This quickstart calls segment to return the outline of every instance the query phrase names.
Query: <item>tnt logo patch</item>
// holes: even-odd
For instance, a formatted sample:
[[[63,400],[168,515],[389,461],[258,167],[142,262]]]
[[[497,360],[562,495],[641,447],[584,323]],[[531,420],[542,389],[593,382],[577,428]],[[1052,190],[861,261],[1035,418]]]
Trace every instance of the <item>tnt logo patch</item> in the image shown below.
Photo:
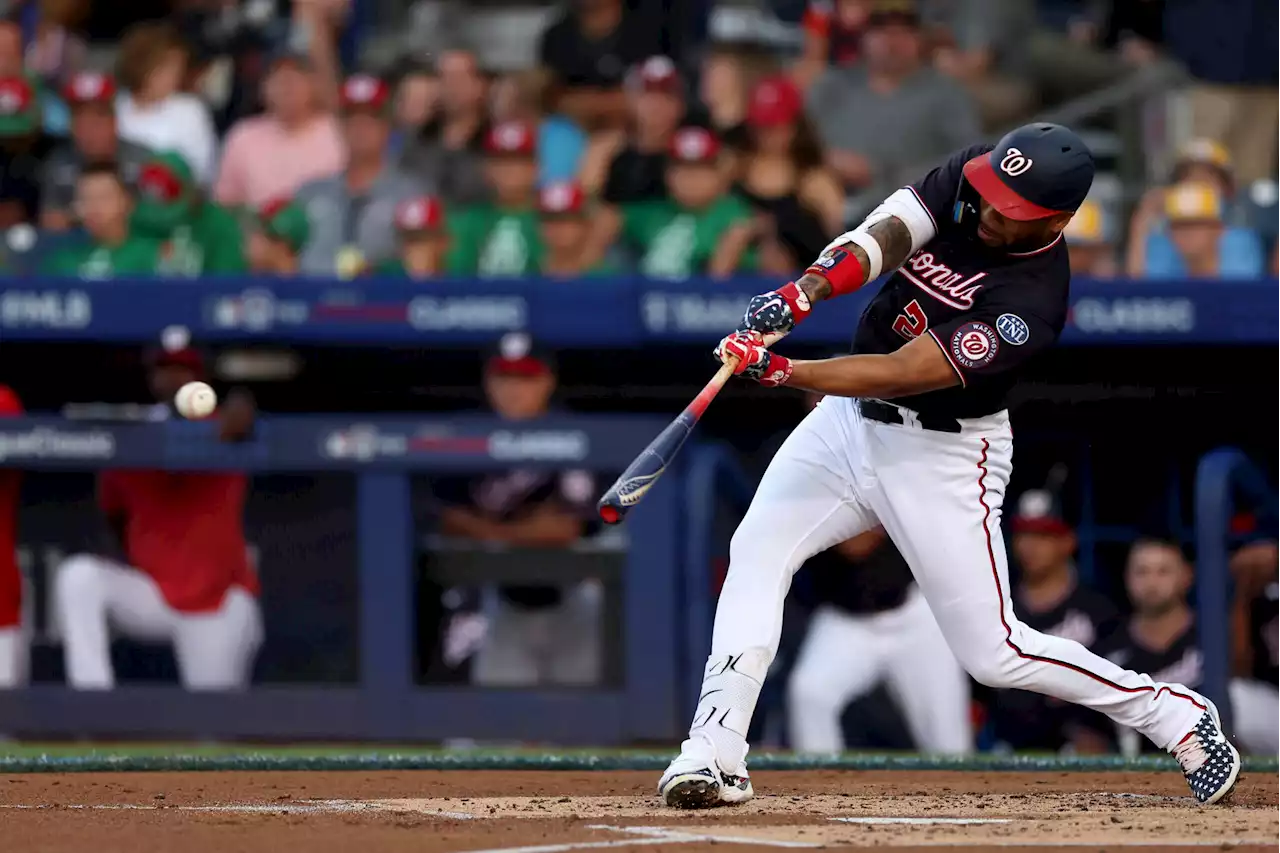
[[[996,323],[996,327],[1001,338],[1012,345],[1020,346],[1026,343],[1030,334],[1028,325],[1020,316],[1010,313],[1006,313],[999,316]]]
[[[971,322],[958,328],[951,337],[950,346],[951,355],[957,363],[969,369],[981,368],[991,363],[997,355],[999,348],[999,337],[995,329],[985,323]]]

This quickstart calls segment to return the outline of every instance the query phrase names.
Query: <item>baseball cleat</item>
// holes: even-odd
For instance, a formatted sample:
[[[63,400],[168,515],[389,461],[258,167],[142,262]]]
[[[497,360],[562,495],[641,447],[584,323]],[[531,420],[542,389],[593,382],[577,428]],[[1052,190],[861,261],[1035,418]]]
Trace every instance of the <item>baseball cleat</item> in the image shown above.
[[[687,754],[683,752],[671,763],[659,782],[658,790],[666,805],[674,808],[691,809],[705,808],[744,802],[753,796],[753,789],[744,765],[739,772],[731,774],[722,772],[713,758]]]
[[[1230,794],[1236,783],[1242,766],[1241,756],[1222,731],[1216,707],[1211,703],[1195,727],[1170,751],[1182,767],[1186,779],[1196,800],[1203,805],[1215,804]]]

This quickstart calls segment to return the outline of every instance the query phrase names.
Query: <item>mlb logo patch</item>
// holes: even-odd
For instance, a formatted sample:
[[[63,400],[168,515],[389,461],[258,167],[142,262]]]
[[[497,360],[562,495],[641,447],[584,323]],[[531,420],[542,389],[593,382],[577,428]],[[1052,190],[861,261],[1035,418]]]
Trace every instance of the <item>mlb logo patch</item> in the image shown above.
[[[1000,337],[1011,345],[1020,346],[1026,343],[1030,334],[1028,325],[1020,316],[1010,313],[1005,313],[998,317],[996,327]]]

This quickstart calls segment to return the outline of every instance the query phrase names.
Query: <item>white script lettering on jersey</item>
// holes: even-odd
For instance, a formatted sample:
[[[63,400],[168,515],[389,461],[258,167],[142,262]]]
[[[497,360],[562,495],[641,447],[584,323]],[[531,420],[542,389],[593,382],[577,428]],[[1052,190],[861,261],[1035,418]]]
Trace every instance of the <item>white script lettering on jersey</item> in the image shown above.
[[[972,308],[976,294],[983,286],[980,282],[988,273],[980,272],[966,278],[930,252],[921,250],[911,257],[900,270],[905,278],[940,301],[955,308],[962,309]]]

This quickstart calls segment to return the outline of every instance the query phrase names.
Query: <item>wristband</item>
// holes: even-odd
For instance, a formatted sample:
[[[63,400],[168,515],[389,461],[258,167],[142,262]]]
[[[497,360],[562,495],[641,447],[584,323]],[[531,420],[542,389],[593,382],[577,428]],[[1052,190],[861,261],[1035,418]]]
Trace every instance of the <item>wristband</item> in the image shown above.
[[[859,289],[867,280],[867,275],[860,262],[850,251],[841,247],[834,247],[825,252],[807,268],[806,274],[815,274],[825,279],[832,285],[832,296],[845,295]]]
[[[793,322],[797,324],[809,315],[812,310],[812,304],[807,295],[799,288],[795,282],[791,282],[774,292],[786,302],[792,314]]]

